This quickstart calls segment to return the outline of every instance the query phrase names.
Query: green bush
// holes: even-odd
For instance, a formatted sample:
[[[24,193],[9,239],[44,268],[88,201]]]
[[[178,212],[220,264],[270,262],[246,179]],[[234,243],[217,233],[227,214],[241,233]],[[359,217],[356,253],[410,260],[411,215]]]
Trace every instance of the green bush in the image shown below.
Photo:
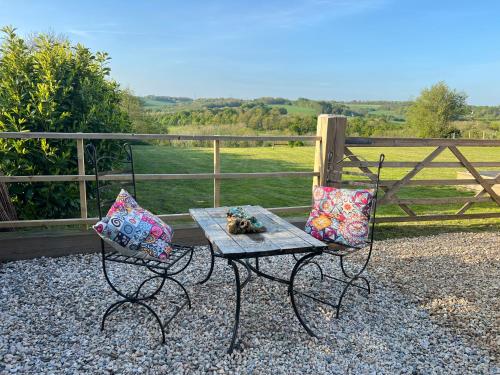
[[[104,53],[94,53],[80,44],[73,46],[67,41],[50,35],[37,35],[28,41],[18,36],[13,28],[4,26],[2,42],[0,46],[0,132],[116,132],[127,131],[131,125],[127,115],[120,105],[122,94],[117,83],[109,79],[108,55]],[[42,175],[77,174],[76,142],[71,140],[35,139],[16,140],[0,139],[0,171],[7,175]],[[20,219],[61,218],[75,216],[79,207],[77,183],[11,183],[8,189]],[[116,145],[112,142],[100,142],[99,146],[100,152],[111,152]]]

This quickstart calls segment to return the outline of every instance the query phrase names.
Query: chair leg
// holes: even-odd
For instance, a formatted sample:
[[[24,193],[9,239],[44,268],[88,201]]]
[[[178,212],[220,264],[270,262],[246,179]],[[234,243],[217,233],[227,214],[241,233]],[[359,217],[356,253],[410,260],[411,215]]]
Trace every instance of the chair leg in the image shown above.
[[[139,285],[136,291],[129,294],[125,294],[117,289],[109,278],[107,272],[105,261],[103,259],[103,267],[105,278],[112,290],[116,292],[122,299],[109,306],[102,317],[101,326],[101,331],[104,330],[106,318],[119,309],[118,308],[126,303],[137,304],[144,307],[148,312],[154,316],[160,328],[162,336],[162,343],[165,343],[165,330],[164,325],[156,312],[147,304],[144,302],[154,298],[163,288],[167,279],[172,281],[181,287],[185,295],[188,306],[191,307],[191,301],[186,289],[181,283],[172,277],[166,274],[157,274],[147,278]],[[140,293],[145,284],[157,278],[161,278],[161,283],[151,292],[149,294],[140,296]],[[173,315],[176,316],[180,309]]]
[[[172,277],[168,276],[166,278],[176,283],[183,291],[185,295],[186,299],[188,303],[189,308],[191,309],[191,300],[189,295],[185,287],[177,280]]]
[[[114,303],[107,309],[102,318],[101,325],[101,331],[103,331],[105,327],[105,320],[122,305],[126,303],[138,304],[144,307],[153,315],[157,322],[160,328],[162,336],[162,344],[164,344],[166,340],[165,339],[165,335],[164,326],[156,312],[148,305],[142,301],[134,300],[121,300]]]
[[[367,278],[363,276],[358,276],[357,278],[362,280],[366,283],[367,287],[366,289],[369,295],[371,293],[371,289],[370,284]]]
[[[315,258],[318,254],[311,253],[304,256],[297,261],[294,267],[291,275],[288,293],[289,293],[293,309],[300,323],[309,335],[316,337],[320,337],[311,329],[312,320],[304,314],[306,310],[298,307],[297,298],[306,298],[309,302],[305,305],[314,308],[320,305],[326,306],[335,309],[335,317],[338,319],[340,315],[340,311],[346,295],[351,287],[362,289],[370,293],[371,289],[370,284],[367,278],[361,275],[366,267],[366,263],[357,274],[350,275],[345,268],[342,256],[341,259],[341,269],[345,279],[324,274],[321,267]],[[345,284],[342,289],[338,299],[333,296],[326,299],[322,297],[314,295],[307,291],[296,290],[296,277],[300,270],[310,264],[314,265],[320,272],[322,281],[327,278]],[[329,302],[330,299],[334,301],[333,303]],[[367,286],[361,285],[363,282]]]
[[[145,303],[141,301],[137,301],[136,303],[146,308],[155,318],[160,328],[162,335],[162,344],[165,344],[165,332],[164,327],[159,317],[156,313],[150,306]]]
[[[340,267],[344,276],[348,279],[361,279],[365,282],[366,286],[366,288],[361,288],[366,290],[369,294],[371,293],[371,289],[370,284],[366,277],[362,276],[361,276],[366,268],[370,258],[369,256],[365,261],[365,262],[361,268],[358,272],[358,273],[351,275],[346,271],[344,263],[344,256],[340,256]]]
[[[344,287],[342,292],[339,298],[336,309],[336,318],[338,319],[340,314],[340,310],[343,299],[347,291],[350,287],[354,285],[353,282],[359,278],[355,277],[348,281]]]
[[[121,305],[127,302],[130,302],[127,300],[119,300],[108,307],[103,316],[101,322],[101,331],[105,330],[104,329],[105,322],[106,318],[119,308]]]

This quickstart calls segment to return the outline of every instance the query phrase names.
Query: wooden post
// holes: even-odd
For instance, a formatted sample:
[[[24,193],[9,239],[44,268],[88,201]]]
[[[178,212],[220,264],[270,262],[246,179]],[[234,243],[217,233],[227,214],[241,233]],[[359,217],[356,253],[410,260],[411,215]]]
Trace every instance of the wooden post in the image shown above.
[[[85,172],[84,143],[84,138],[77,138],[77,150],[78,168],[78,172],[79,176],[83,176],[87,173]],[[81,218],[84,219],[88,218],[87,207],[86,183],[84,180],[80,180],[79,182],[80,204]]]
[[[213,157],[214,167],[214,174],[216,175],[220,174],[220,141],[218,140],[214,140],[214,153]],[[217,175],[214,178],[213,207],[219,207],[220,205],[220,180]]]
[[[322,186],[329,185],[338,187],[340,185],[342,168],[336,164],[344,157],[345,138],[347,123],[347,118],[344,116],[323,114],[318,116],[317,129],[317,136],[321,136],[321,141],[317,141],[315,155],[314,171],[321,174],[313,178],[313,186],[321,185]]]

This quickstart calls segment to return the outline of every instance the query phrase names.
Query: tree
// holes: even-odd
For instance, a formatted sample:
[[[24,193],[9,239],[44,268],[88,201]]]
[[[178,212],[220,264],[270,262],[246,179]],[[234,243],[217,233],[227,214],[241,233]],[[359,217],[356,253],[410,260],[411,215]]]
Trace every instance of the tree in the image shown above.
[[[0,131],[26,132],[118,132],[130,129],[130,121],[120,106],[122,94],[117,83],[109,78],[108,56],[104,53],[94,53],[80,44],[73,46],[67,40],[41,34],[28,41],[18,36],[12,27],[4,27],[1,31],[3,35],[0,51]],[[76,146],[75,141],[47,139],[34,139],[16,140],[0,139],[0,170],[7,175],[28,175],[77,174]],[[8,188],[20,219],[47,218],[62,218],[74,215],[78,208],[78,184],[58,183],[14,183]],[[98,149],[111,151],[117,145],[110,142],[99,142]]]
[[[461,93],[451,89],[443,82],[439,82],[431,87],[424,89],[414,103],[408,108],[407,119],[408,124],[414,128],[420,137],[441,137],[443,138],[450,137],[455,129],[451,125],[452,121],[458,119],[461,115],[465,114],[467,97],[465,93]]]
[[[122,90],[121,96],[120,107],[127,115],[131,123],[131,131],[135,133],[166,133],[167,129],[158,122],[152,120],[154,119],[145,112],[143,101],[138,97],[133,95],[133,93],[129,90]]]

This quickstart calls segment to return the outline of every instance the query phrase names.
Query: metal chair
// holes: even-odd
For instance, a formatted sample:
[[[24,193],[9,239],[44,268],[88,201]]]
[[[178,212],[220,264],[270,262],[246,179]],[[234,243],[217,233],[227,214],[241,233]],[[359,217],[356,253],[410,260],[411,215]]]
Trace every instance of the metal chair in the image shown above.
[[[126,303],[142,306],[154,317],[160,328],[162,336],[162,343],[165,343],[165,329],[180,311],[186,306],[191,307],[191,303],[189,295],[183,284],[173,277],[186,269],[192,260],[194,247],[172,244],[173,251],[165,262],[151,257],[145,257],[143,253],[131,254],[119,251],[106,245],[105,241],[101,239],[101,254],[104,277],[111,288],[121,299],[110,305],[103,315],[101,323],[101,330],[104,330],[105,322],[108,317]],[[136,199],[136,183],[132,150],[130,144],[124,144],[116,156],[98,156],[96,148],[92,143],[86,146],[86,152],[90,165],[94,169],[95,179],[95,197],[99,219],[103,218],[103,209],[108,209],[113,203],[121,187],[127,186],[130,194]],[[124,292],[110,279],[109,268],[112,264],[122,264],[137,267],[141,267],[148,271],[149,275],[141,282],[137,288],[131,292]],[[168,281],[177,285],[182,291],[181,299],[175,306],[175,311],[163,323],[159,316],[147,302],[154,300]],[[119,184],[104,177],[106,175],[128,173]],[[151,290],[144,292],[145,285],[153,281],[158,281]],[[111,167],[112,171],[102,171]],[[124,169],[118,171],[119,166]],[[106,193],[110,195],[106,200]]]
[[[313,253],[307,254],[299,259],[295,257],[296,263],[292,272],[289,292],[294,311],[299,321],[309,334],[315,337],[319,336],[309,327],[313,322],[305,316],[306,309],[319,307],[321,305],[334,309],[336,318],[339,318],[341,305],[346,294],[351,287],[371,293],[371,288],[368,279],[363,275],[371,258],[374,243],[375,225],[380,176],[380,172],[385,158],[384,154],[381,154],[375,166],[377,172],[372,172],[368,167],[371,163],[360,161],[359,167],[365,173],[345,171],[332,173],[368,178],[363,181],[352,181],[346,180],[341,182],[342,185],[354,186],[374,189],[369,219],[369,231],[366,241],[363,246],[353,247],[338,243],[328,242],[328,249],[323,251],[322,254]],[[299,290],[296,279],[301,270],[305,270],[307,266],[313,266],[319,273],[320,284],[328,280],[339,282],[344,285],[336,301],[327,300],[310,290],[306,291]],[[341,274],[339,277],[326,274],[319,263],[326,257],[338,257]],[[345,261],[354,254],[367,249],[367,253],[355,272],[348,272]],[[346,158],[357,160],[362,159],[351,155],[343,159],[339,163],[343,162]],[[299,304],[299,298],[309,301],[304,304]],[[328,180],[326,184],[331,184],[333,180]],[[330,164],[327,169],[332,169]],[[334,180],[339,181],[340,177]]]

